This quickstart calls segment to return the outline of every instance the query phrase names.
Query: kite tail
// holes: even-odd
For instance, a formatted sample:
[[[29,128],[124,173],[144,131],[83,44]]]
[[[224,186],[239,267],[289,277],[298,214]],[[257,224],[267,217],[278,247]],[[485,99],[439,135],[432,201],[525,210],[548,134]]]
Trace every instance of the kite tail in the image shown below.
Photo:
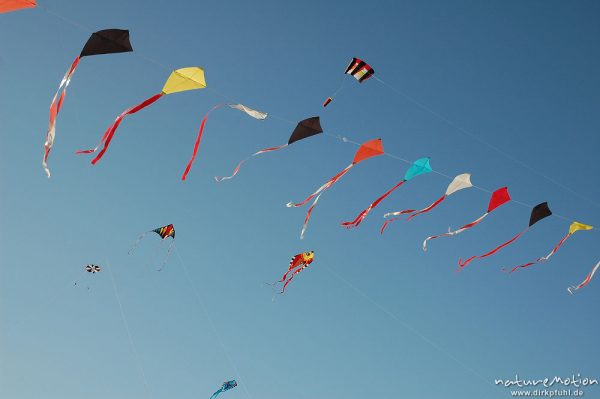
[[[141,234],[134,243],[130,250],[128,251],[128,255],[130,255],[138,246],[141,241],[147,233],[148,232]]]
[[[462,270],[466,266],[472,261],[476,259],[480,259],[485,258],[494,254],[503,248],[510,244],[516,240],[530,228],[528,226],[527,228],[509,240],[490,251],[482,255],[476,256],[472,256],[466,260],[459,259],[458,263],[459,267],[458,271]]]
[[[446,195],[445,195],[441,197],[436,201],[427,207],[421,210],[417,211],[408,217],[407,220],[410,220],[416,216],[420,214],[426,213],[432,210],[433,209],[443,201],[446,197]]]
[[[301,202],[297,203],[289,202],[285,205],[288,207],[299,207],[304,205],[307,203],[337,182],[337,181],[351,169],[354,164],[351,164],[337,174],[324,184],[317,190]],[[313,205],[314,207],[314,202]]]
[[[219,394],[223,392],[223,389],[220,389],[214,393],[213,394],[210,398],[211,399],[215,399]]]
[[[569,293],[573,295],[573,290],[578,290],[584,287],[590,282],[597,270],[600,266],[600,262],[598,262],[594,267],[591,272],[587,275],[583,282],[581,283],[577,286],[572,286],[568,288]]]
[[[266,148],[255,153],[241,161],[236,167],[232,175],[223,177],[216,176],[214,177],[217,182],[220,182],[224,180],[228,180],[234,178],[232,177],[236,176],[240,169],[243,164],[253,157],[261,154],[278,150],[288,146],[288,144],[283,144],[285,145],[278,146],[276,147]]]
[[[411,213],[417,211],[415,210],[411,209],[401,210],[403,211],[392,212],[384,214],[384,218],[386,218],[390,216],[397,216],[399,215]],[[388,225],[397,220],[399,220],[399,218],[393,218],[384,222],[380,230],[380,234],[383,234]]]
[[[42,165],[49,179],[51,174],[47,164],[48,157],[53,145],[55,134],[56,120],[62,106],[66,93],[67,88],[80,60],[80,56],[77,56],[62,79],[50,105],[49,118],[49,123],[44,146],[44,153]]]
[[[559,242],[548,255],[539,258],[532,262],[527,263],[523,265],[515,266],[509,273],[509,274],[514,272],[515,271],[520,268],[526,268],[530,266],[538,263],[547,261],[563,244],[572,234],[573,233],[569,233],[564,237],[559,241]]]
[[[300,240],[301,238],[302,240],[307,229],[308,223],[314,208],[317,204],[322,192],[318,194],[313,203],[308,210],[304,221],[300,236]]]
[[[162,93],[158,93],[139,104],[129,108],[122,112],[108,128],[103,135],[99,144],[95,148],[87,150],[80,150],[75,153],[78,154],[88,154],[95,153],[101,145],[103,147],[96,156],[91,162],[94,165],[101,159],[108,148],[112,140],[117,129],[125,116],[137,113],[139,111],[155,102],[165,94]]]
[[[167,261],[169,258],[171,254],[175,243],[174,240],[172,240],[167,251],[167,253],[161,265],[157,270],[158,271],[162,271],[165,266]]]
[[[287,286],[293,279],[295,275],[294,273],[284,284],[281,291],[280,290],[280,294],[284,294],[285,290]]]
[[[201,122],[198,134],[195,142],[192,156],[186,167],[181,179],[185,181],[188,174],[192,166],[197,155],[198,150],[202,136],[205,124],[211,112],[222,106],[224,104],[217,104],[206,113]]]
[[[423,251],[427,251],[427,242],[430,240],[442,237],[447,237],[459,234],[466,230],[471,228],[475,226],[483,220],[489,213],[485,213],[484,215],[472,222],[467,224],[456,230],[452,231],[451,232],[450,227],[448,232],[443,234],[432,236],[427,237],[424,241],[423,244]]]
[[[357,227],[363,221],[373,208],[377,207],[379,203],[387,197],[395,190],[404,184],[407,180],[402,180],[394,186],[381,196],[372,203],[357,216],[353,221],[349,222],[344,222],[340,224],[346,228],[350,228]]]

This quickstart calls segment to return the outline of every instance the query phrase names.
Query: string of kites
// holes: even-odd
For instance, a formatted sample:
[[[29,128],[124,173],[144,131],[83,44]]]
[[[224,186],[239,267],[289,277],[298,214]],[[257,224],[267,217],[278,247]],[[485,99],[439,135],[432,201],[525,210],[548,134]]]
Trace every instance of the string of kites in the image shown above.
[[[51,176],[47,161],[55,140],[57,118],[65,98],[67,88],[82,58],[95,55],[120,53],[133,51],[129,38],[129,30],[107,29],[93,33],[64,75],[50,105],[49,123],[44,146],[43,166],[47,176]],[[195,66],[178,69],[171,73],[160,92],[123,111],[105,131],[98,145],[91,149],[77,151],[77,154],[96,154],[90,163],[95,164],[101,160],[108,149],[117,129],[125,117],[137,113],[165,96],[179,92],[202,89],[207,87],[203,68]],[[303,239],[313,211],[323,193],[329,189],[354,167],[365,160],[384,154],[382,139],[377,138],[365,142],[360,146],[351,163],[323,184],[314,192],[300,202],[289,202],[286,207],[300,207],[312,201],[304,220],[300,235]],[[237,164],[230,176],[214,177],[217,182],[231,179],[237,175],[243,164],[253,157],[282,149],[298,141],[323,133],[319,117],[315,116],[299,122],[286,143],[259,150]],[[402,179],[370,204],[353,219],[342,223],[346,229],[358,227],[368,214],[397,189],[413,178],[432,171],[429,158],[419,158],[409,167]],[[469,173],[463,173],[454,178],[442,196],[421,210],[407,209],[384,214],[387,219],[381,228],[381,234],[402,215],[409,215],[406,220],[411,220],[417,216],[431,211],[452,194],[460,190],[473,187]],[[518,234],[484,254],[471,256],[465,260],[459,258],[458,265],[460,271],[473,261],[491,256],[514,242],[538,222],[552,214],[546,201],[533,207],[528,225]],[[423,241],[423,250],[426,251],[428,242],[435,239],[454,236],[474,227],[483,221],[491,212],[511,200],[507,187],[502,187],[492,193],[487,210],[482,216],[456,230],[428,237]],[[268,115],[241,104],[217,104],[206,113],[201,122],[191,157],[180,179],[186,180],[196,158],[207,119],[212,112],[224,106],[238,110],[257,120],[265,120]],[[569,227],[567,235],[561,239],[548,255],[540,257],[531,262],[516,266],[507,272],[512,273],[521,268],[526,268],[538,263],[547,261],[565,242],[571,235],[580,230],[591,230],[592,226],[574,221]],[[358,58],[352,58],[344,73],[353,76],[360,84],[374,76],[375,70],[364,61]],[[583,283],[576,287],[569,287],[569,293],[588,284],[598,267],[597,264]],[[333,95],[324,100],[323,107],[327,107],[333,100]]]
[[[44,146],[43,167],[48,177],[51,176],[47,161],[55,140],[57,118],[65,98],[67,88],[82,58],[95,55],[120,53],[133,51],[129,38],[129,30],[107,29],[93,33],[64,75],[50,105],[49,123]],[[123,111],[106,130],[97,146],[91,149],[77,151],[77,154],[96,154],[90,163],[95,164],[102,159],[124,117],[138,112],[167,95],[179,92],[207,88],[203,69],[196,66],[177,69],[171,73],[160,92]],[[300,207],[312,201],[305,217],[300,236],[304,237],[311,215],[321,196],[355,166],[368,159],[384,154],[382,139],[377,138],[362,143],[350,164],[323,184],[314,192],[300,202],[289,202],[286,207]],[[395,221],[406,215],[409,221],[422,214],[430,212],[455,192],[472,187],[469,173],[463,173],[453,179],[442,196],[423,209],[407,209],[386,213],[386,220],[380,228],[381,235]],[[287,143],[259,150],[237,164],[230,176],[214,177],[217,182],[231,179],[237,175],[242,165],[255,156],[282,149],[298,141],[323,133],[318,116],[299,121]],[[370,204],[352,220],[341,223],[346,229],[358,227],[371,211],[396,190],[415,177],[432,171],[429,158],[420,158],[413,162],[402,179]],[[547,202],[542,202],[531,209],[529,222],[522,231],[484,254],[458,260],[458,271],[475,261],[491,256],[518,239],[537,223],[552,214]],[[493,211],[511,200],[508,187],[501,187],[492,193],[486,212],[478,218],[458,229],[427,237],[422,244],[424,252],[431,240],[458,235],[478,225]],[[250,108],[242,104],[218,104],[208,111],[201,121],[191,157],[182,175],[182,180],[186,180],[196,157],[207,119],[212,112],[225,106],[243,112],[254,119],[263,120],[267,118],[267,114]],[[547,255],[503,271],[510,273],[548,260],[577,231],[592,230],[592,226],[574,221],[570,225],[567,233]],[[374,76],[375,70],[360,58],[352,58],[344,73],[353,76],[360,84]],[[314,252],[310,251],[293,257],[288,272],[299,266],[293,277],[313,261]],[[0,13],[35,6],[35,1],[12,0],[0,5]],[[568,291],[572,293],[588,284],[600,266],[599,261],[580,285],[568,287]],[[169,236],[174,238],[174,227],[170,225],[155,230],[163,239]],[[324,101],[323,107],[328,107],[341,87]],[[280,282],[288,283],[286,273]]]

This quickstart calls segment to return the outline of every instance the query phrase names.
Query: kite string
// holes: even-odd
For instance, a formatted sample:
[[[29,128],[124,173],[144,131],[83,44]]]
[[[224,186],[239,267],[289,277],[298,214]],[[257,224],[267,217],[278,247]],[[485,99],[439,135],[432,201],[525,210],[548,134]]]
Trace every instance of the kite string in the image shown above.
[[[133,340],[132,335],[124,310],[113,273],[112,268],[108,259],[106,262],[109,273],[110,279],[113,287],[114,293],[118,303],[121,317],[128,337],[132,352],[133,353],[147,393],[150,397],[150,389],[148,381],[138,352]]]
[[[330,267],[326,266],[323,266],[325,270],[344,283],[350,288],[364,298],[373,304],[373,305],[399,323],[403,327],[411,332],[435,349],[444,354],[449,358],[481,380],[483,382],[490,385],[495,388],[497,388],[497,386],[491,383],[489,379],[484,377],[474,369],[464,363],[450,352],[444,349],[422,333],[422,332],[403,321],[401,318],[358,288],[345,278]]]
[[[240,380],[239,382],[248,398],[252,399],[252,396],[249,392],[237,367],[235,363],[229,354],[229,351],[222,340],[214,322],[201,296],[193,282],[191,275],[176,246],[174,250],[178,258],[188,282],[209,323],[212,330],[222,350],[232,367],[234,372]]]
[[[415,105],[438,118],[461,133],[475,140],[500,154],[506,158],[526,168],[532,172],[544,178],[552,183],[593,204],[600,207],[600,203],[592,199],[577,192],[571,188],[553,178],[548,176],[493,144],[472,133],[468,130],[462,127],[440,113],[430,108],[430,107],[384,81],[376,76],[372,76],[379,82],[394,92],[400,95]]]

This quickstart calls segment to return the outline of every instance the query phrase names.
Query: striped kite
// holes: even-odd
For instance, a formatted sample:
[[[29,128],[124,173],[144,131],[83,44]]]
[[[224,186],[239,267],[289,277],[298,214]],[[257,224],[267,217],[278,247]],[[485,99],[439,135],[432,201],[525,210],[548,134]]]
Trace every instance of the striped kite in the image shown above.
[[[552,213],[548,206],[547,202],[544,202],[537,205],[532,209],[530,217],[529,225],[521,232],[509,240],[493,249],[485,254],[476,256],[472,256],[464,261],[460,258],[458,262],[459,268],[458,270],[461,270],[466,266],[472,261],[477,259],[481,259],[485,258],[494,254],[503,248],[507,246],[516,240],[527,231],[535,224],[541,220],[553,214]]]
[[[305,199],[298,203],[289,202],[286,206],[289,207],[301,207],[314,198],[313,202],[306,214],[300,237],[303,238],[312,212],[322,194],[340,179],[353,167],[359,163],[367,159],[384,154],[383,146],[381,139],[376,139],[365,142],[361,145],[355,155],[352,163],[345,168],[326,182],[319,188]]]
[[[384,214],[384,218],[387,218],[391,216],[397,216],[407,214],[411,214],[406,220],[410,220],[416,216],[430,211],[436,207],[450,195],[460,190],[472,187],[470,179],[471,175],[468,173],[458,175],[454,178],[447,188],[445,194],[441,197],[425,208],[421,209],[422,210],[407,209],[400,211],[392,212]],[[394,221],[398,220],[400,218],[392,218],[386,221],[385,221],[380,230],[382,235],[388,225]]]
[[[108,128],[103,135],[99,144],[93,149],[77,151],[77,154],[88,154],[95,153],[102,144],[103,147],[90,163],[95,164],[102,158],[114,136],[115,132],[125,116],[135,113],[155,102],[163,96],[179,92],[206,88],[206,84],[203,69],[199,67],[188,67],[175,70],[170,75],[160,93],[154,95],[141,103],[123,111]]]
[[[568,238],[576,232],[580,230],[590,230],[594,228],[592,226],[577,222],[573,222],[569,227],[569,231],[558,243],[552,250],[548,255],[539,258],[532,262],[517,266],[516,266],[508,273],[512,273],[520,268],[526,268],[540,262],[544,262],[548,260],[564,243]]]
[[[370,78],[374,75],[374,69],[369,65],[360,59],[358,58],[352,58],[346,69],[344,73],[352,76],[360,83],[362,83]],[[333,94],[324,101],[323,107],[327,107],[332,101],[334,96],[342,90],[345,80],[345,78],[339,87],[334,94]]]
[[[371,210],[375,207],[395,190],[411,179],[419,175],[428,173],[432,171],[429,161],[429,158],[420,158],[413,163],[406,172],[403,179],[373,202],[357,216],[354,220],[341,223],[341,225],[347,228],[357,227],[364,220]]]
[[[472,228],[478,224],[494,210],[504,204],[511,200],[507,187],[502,187],[493,192],[488,205],[487,211],[480,217],[472,222],[467,224],[456,230],[452,231],[450,230],[446,233],[441,234],[428,237],[424,240],[423,245],[423,251],[427,251],[427,242],[430,240],[442,237],[448,237],[456,235],[461,233],[468,229]]]
[[[44,153],[42,165],[49,179],[51,175],[47,163],[48,157],[54,143],[56,126],[56,120],[61,108],[71,79],[82,57],[96,55],[129,52],[133,51],[132,47],[129,40],[129,31],[118,29],[107,29],[93,33],[86,43],[80,54],[74,60],[61,81],[59,87],[54,96],[50,106],[50,110],[49,123],[44,146]]]
[[[240,162],[238,163],[231,176],[221,177],[216,176],[215,179],[218,183],[224,180],[232,179],[239,171],[242,165],[251,158],[258,155],[282,149],[293,143],[318,134],[323,133],[320,123],[320,118],[317,116],[305,119],[299,122],[290,137],[287,143],[279,146],[267,148],[258,151],[248,157]]]

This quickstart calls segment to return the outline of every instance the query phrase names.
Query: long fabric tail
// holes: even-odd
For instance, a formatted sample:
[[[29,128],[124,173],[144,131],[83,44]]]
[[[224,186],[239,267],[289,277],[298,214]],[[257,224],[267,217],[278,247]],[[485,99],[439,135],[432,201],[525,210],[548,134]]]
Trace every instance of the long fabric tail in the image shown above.
[[[421,210],[417,211],[408,217],[407,220],[410,220],[416,216],[420,214],[426,213],[430,211],[440,204],[446,198],[446,194],[427,207]]]
[[[147,99],[141,103],[125,110],[116,118],[112,125],[110,125],[103,135],[99,144],[95,148],[86,150],[80,150],[75,153],[78,154],[88,154],[95,153],[101,145],[103,147],[91,162],[94,165],[101,159],[108,148],[112,140],[117,129],[125,116],[137,113],[139,111],[155,102],[164,95],[162,92]]]
[[[388,218],[390,216],[398,216],[400,215],[412,213],[416,211],[417,210],[411,209],[408,209],[400,211],[392,212],[384,214],[384,218]],[[395,221],[401,219],[399,218],[392,218],[384,222],[380,230],[380,234],[383,234],[388,225]]]
[[[318,189],[301,202],[297,203],[289,202],[285,205],[288,207],[299,207],[304,205],[322,192],[329,188],[351,169],[354,164],[351,164],[337,174],[325,183]]]
[[[219,394],[223,392],[223,389],[220,389],[214,393],[213,394],[210,398],[211,399],[215,399]]]
[[[432,236],[427,237],[424,241],[423,244],[423,251],[427,251],[427,242],[430,240],[442,237],[446,237],[451,236],[462,233],[462,232],[475,226],[483,220],[489,213],[485,213],[484,215],[472,222],[467,224],[456,230],[452,231],[449,230],[448,232],[443,234]]]
[[[344,222],[340,224],[346,228],[350,228],[357,227],[363,221],[373,208],[375,208],[382,201],[387,197],[395,190],[404,184],[407,180],[402,180],[394,186],[381,196],[372,203],[357,216],[353,221],[349,222]]]
[[[280,146],[267,148],[261,150],[251,155],[240,162],[238,164],[234,170],[232,175],[223,177],[217,176],[214,177],[217,182],[220,182],[224,180],[228,180],[231,179],[236,176],[240,169],[242,165],[253,157],[262,154],[269,152],[275,151],[286,147],[288,146],[287,142],[286,144]]]
[[[572,286],[567,288],[570,294],[573,294],[573,291],[584,287],[589,283],[600,266],[600,262],[598,262],[594,267],[591,272],[587,275],[583,282],[581,283],[577,286]]]
[[[136,240],[131,248],[128,252],[129,255],[135,251],[135,250],[139,245],[139,244],[141,241],[145,236],[148,232],[144,232],[146,233],[141,234]]]
[[[281,291],[280,290],[280,294],[282,294],[284,293],[287,286],[293,279],[294,277],[307,267],[307,265],[304,265],[298,269],[296,269],[292,275],[284,284]]]
[[[476,259],[480,259],[485,258],[494,254],[503,248],[515,241],[529,229],[529,227],[524,230],[509,240],[490,251],[482,255],[476,256],[472,256],[464,261],[460,258],[458,262],[459,268],[458,270],[462,270],[466,266],[472,261]]]
[[[161,265],[158,269],[158,271],[162,271],[166,264],[166,263],[170,256],[172,252],[175,242],[176,241],[172,240],[168,248],[167,253]]]
[[[47,164],[48,157],[53,145],[55,137],[56,120],[62,106],[66,93],[67,88],[80,60],[80,56],[77,56],[62,79],[50,105],[49,118],[49,123],[44,146],[44,153],[42,165],[49,179],[51,174]]]
[[[509,274],[514,272],[515,271],[520,268],[526,268],[530,266],[538,263],[547,261],[564,243],[572,234],[573,233],[569,233],[564,237],[559,241],[559,242],[548,255],[539,258],[534,261],[521,265],[515,266],[509,273]]]
[[[185,181],[188,174],[192,166],[197,155],[198,150],[202,136],[206,121],[211,113],[215,110],[224,105],[222,104],[217,104],[206,113],[201,122],[199,130],[194,147],[193,151],[192,156],[186,167],[181,179]]]
[[[350,170],[354,164],[351,164],[348,166],[324,184],[316,191],[301,202],[297,203],[290,202],[285,205],[288,207],[298,207],[303,205],[314,198],[314,200],[311,206],[308,210],[305,218],[301,232],[300,238],[303,239],[310,218],[313,210],[323,192],[330,188],[334,184]]]

